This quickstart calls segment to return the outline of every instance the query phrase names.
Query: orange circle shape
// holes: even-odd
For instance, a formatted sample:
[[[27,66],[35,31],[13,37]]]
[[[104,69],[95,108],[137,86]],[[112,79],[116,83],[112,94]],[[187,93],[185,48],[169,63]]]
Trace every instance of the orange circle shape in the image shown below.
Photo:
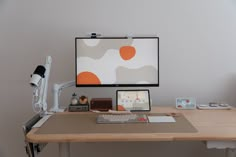
[[[78,74],[77,77],[77,84],[101,84],[101,81],[100,80],[94,73],[90,72],[82,72]]]
[[[132,46],[124,46],[120,48],[120,56],[121,56],[123,60],[129,60],[133,58],[135,56],[136,52],[135,48]]]
[[[117,110],[120,111],[125,111],[125,109],[122,105],[118,105],[118,106]]]

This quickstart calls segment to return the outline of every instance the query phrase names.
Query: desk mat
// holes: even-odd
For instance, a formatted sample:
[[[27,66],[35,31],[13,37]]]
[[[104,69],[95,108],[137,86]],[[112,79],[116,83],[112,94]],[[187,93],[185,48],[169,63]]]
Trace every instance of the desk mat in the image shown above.
[[[181,114],[175,117],[176,122],[172,123],[143,123],[109,124],[98,124],[96,123],[96,119],[98,115],[97,113],[90,113],[86,114],[82,113],[84,114],[56,114],[50,117],[41,127],[41,128],[36,131],[36,134],[80,134],[87,133],[85,134],[94,133],[192,133],[197,132],[197,131],[191,123]],[[146,115],[165,115],[163,114],[152,114],[150,113]]]

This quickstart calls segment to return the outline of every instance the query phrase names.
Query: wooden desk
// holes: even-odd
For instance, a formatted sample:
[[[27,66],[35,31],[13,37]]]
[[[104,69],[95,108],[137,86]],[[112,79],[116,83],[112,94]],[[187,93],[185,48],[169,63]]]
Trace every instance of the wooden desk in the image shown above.
[[[78,133],[56,134],[51,133],[49,134],[37,134],[37,131],[41,128],[35,128],[30,131],[27,135],[27,140],[34,143],[42,143],[55,142],[59,143],[60,152],[61,156],[69,156],[69,142],[105,142],[112,141],[116,142],[121,141],[236,141],[236,109],[228,110],[178,110],[173,107],[153,107],[151,113],[179,113],[183,114],[188,121],[197,129],[197,132],[191,133],[160,133],[156,132],[148,133],[136,133],[135,130],[131,133],[84,133]],[[78,114],[88,114],[86,113],[70,113],[56,113],[59,114],[71,114],[69,115]],[[63,121],[59,126],[63,127]]]

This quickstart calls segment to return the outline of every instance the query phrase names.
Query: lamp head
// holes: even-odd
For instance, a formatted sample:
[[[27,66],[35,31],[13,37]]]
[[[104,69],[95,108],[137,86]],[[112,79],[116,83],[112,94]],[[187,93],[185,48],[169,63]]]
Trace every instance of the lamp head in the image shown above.
[[[40,81],[43,77],[44,79],[44,76],[46,69],[44,66],[41,65],[37,66],[37,67],[34,72],[31,76],[30,85],[33,87],[38,87],[40,83]]]

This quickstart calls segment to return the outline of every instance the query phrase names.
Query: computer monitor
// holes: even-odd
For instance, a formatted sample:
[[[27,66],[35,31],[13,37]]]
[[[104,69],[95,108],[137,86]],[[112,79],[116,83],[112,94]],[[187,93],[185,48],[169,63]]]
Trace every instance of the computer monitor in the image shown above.
[[[97,38],[81,37],[75,37],[75,45],[76,79],[76,87],[106,87],[110,86],[117,87],[129,87],[136,86],[140,87],[145,86],[159,86],[159,37],[134,37],[130,38],[124,37],[101,37]]]

